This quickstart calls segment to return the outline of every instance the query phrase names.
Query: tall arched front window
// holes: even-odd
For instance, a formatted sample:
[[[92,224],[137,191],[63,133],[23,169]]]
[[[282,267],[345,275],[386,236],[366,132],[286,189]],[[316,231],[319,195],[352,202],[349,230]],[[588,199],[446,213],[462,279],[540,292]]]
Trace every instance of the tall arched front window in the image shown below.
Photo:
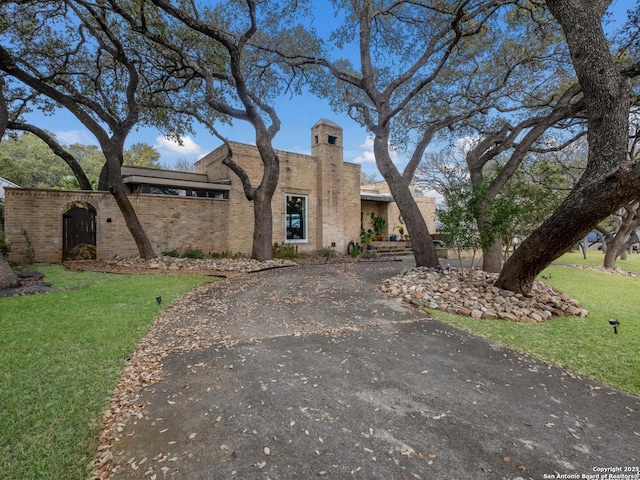
[[[288,195],[286,197],[286,214],[285,218],[286,240],[287,242],[303,241],[307,241],[307,197],[300,195]]]

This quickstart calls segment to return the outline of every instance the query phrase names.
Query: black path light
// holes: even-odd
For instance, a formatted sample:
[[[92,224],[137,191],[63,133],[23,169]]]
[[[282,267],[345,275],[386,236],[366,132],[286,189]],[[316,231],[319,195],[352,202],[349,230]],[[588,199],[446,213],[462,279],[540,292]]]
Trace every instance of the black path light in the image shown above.
[[[156,297],[156,301],[159,306],[162,302],[162,298],[163,297],[160,296]]]
[[[614,333],[617,334],[618,332],[618,330],[617,330],[620,324],[620,323],[617,319],[613,318],[611,318],[610,320],[609,318],[609,323],[614,329]]]

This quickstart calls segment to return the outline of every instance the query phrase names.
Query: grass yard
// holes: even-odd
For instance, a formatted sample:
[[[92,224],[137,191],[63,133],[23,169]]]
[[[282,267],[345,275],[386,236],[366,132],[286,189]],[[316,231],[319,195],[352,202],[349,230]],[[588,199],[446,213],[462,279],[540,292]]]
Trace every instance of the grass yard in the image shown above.
[[[541,324],[530,324],[488,320],[477,320],[430,310],[433,315],[450,324],[472,333],[583,375],[591,377],[636,395],[640,395],[640,301],[640,278],[627,277],[600,272],[560,266],[552,266],[541,273],[550,277],[546,282],[572,296],[591,312],[587,318],[556,318]],[[607,321],[611,318],[617,318],[621,323],[617,336]],[[566,256],[561,258],[568,263],[578,263],[575,258]],[[626,266],[618,265],[626,270]]]
[[[89,272],[72,273],[59,266],[37,267],[55,287],[64,288],[83,285],[88,288],[18,297],[0,298],[0,479],[80,479],[88,477],[103,413],[125,364],[124,358],[131,353],[154,320],[164,309],[186,291],[212,279],[202,276],[178,275],[118,275]],[[155,298],[162,295],[163,304],[158,307]]]
[[[594,266],[603,266],[604,257],[604,253],[600,251],[594,250],[588,252],[587,259],[584,259],[581,252],[571,252],[564,255],[558,259],[555,263],[572,264]],[[635,253],[633,254],[629,254],[627,259],[625,260],[618,259],[615,264],[616,267],[629,272],[640,274],[640,254]]]

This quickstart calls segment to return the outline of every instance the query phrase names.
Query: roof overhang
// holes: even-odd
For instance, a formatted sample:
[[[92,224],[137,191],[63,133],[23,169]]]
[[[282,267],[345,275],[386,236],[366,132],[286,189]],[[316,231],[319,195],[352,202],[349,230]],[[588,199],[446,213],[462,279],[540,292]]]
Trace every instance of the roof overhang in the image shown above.
[[[195,181],[147,176],[133,175],[123,177],[123,182],[126,184],[139,184],[158,185],[179,188],[189,188],[203,190],[208,190],[229,191],[231,188],[230,184],[226,183],[219,183]]]
[[[391,195],[385,194],[362,193],[361,194],[361,200],[378,202],[387,203],[392,203],[395,201]]]

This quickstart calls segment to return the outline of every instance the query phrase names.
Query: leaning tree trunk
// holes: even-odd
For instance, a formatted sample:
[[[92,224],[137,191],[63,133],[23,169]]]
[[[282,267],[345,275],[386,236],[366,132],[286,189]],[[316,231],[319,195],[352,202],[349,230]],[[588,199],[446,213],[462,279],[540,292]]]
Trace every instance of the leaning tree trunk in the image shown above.
[[[433,240],[429,232],[424,218],[409,188],[409,181],[396,170],[388,153],[388,137],[376,135],[374,142],[374,153],[378,169],[388,184],[391,194],[400,212],[410,238],[415,260],[417,266],[436,268],[440,266]]]
[[[522,293],[528,293],[536,276],[554,260],[570,249],[598,223],[610,214],[614,205],[614,211],[629,200],[630,196],[640,185],[637,179],[630,179],[628,175],[620,175],[620,177],[600,182],[590,182],[585,186],[574,189],[557,211],[526,239],[507,261],[496,283],[497,287]]]
[[[108,189],[114,198],[122,214],[128,229],[132,236],[137,246],[140,257],[144,259],[156,258],[156,255],[150,242],[125,191],[121,173],[120,162],[117,156],[111,157],[105,153],[107,160]]]
[[[410,237],[412,249],[413,249],[416,266],[421,266],[435,268],[440,266],[432,237],[429,233],[427,225],[417,204],[411,194],[408,188],[400,189],[394,192],[394,188],[390,188],[393,197],[400,211]]]
[[[11,288],[15,287],[18,283],[18,279],[16,274],[11,267],[5,258],[1,253],[0,255],[0,289]]]
[[[567,251],[602,220],[622,206],[637,197],[637,190],[640,186],[640,166],[627,165],[628,122],[631,94],[630,82],[618,70],[609,50],[609,46],[602,29],[601,21],[605,9],[568,0],[548,0],[547,5],[564,30],[575,70],[583,90],[588,124],[588,137],[589,149],[587,166],[578,184],[555,213],[527,238],[506,263],[496,283],[497,287],[523,293],[529,292],[536,275],[557,258]]]

